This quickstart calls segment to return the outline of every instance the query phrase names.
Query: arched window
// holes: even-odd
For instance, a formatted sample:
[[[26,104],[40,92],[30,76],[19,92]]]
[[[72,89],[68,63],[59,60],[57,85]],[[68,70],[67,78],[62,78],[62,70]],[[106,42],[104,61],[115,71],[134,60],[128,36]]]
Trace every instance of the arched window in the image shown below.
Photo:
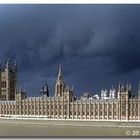
[[[6,81],[2,81],[1,83],[1,87],[4,88],[6,88]]]

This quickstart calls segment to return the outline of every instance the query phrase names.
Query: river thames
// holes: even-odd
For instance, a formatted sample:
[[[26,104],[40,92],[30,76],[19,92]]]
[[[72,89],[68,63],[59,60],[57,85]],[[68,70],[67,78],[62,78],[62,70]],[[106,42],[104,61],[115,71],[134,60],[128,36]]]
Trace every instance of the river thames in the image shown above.
[[[33,137],[39,136],[40,138],[41,136],[46,137],[61,137],[65,136],[70,137],[83,137],[83,136],[87,137],[104,136],[109,137],[109,136],[113,137],[118,136],[140,136],[140,128],[121,127],[114,127],[96,126],[74,126],[56,125],[48,125],[44,123],[39,123],[41,124],[35,123],[33,122],[35,121],[27,121],[23,120],[17,121],[10,120],[12,121],[6,120],[0,120],[0,136],[3,137],[3,136],[10,137],[10,136],[13,137],[19,136],[23,137],[27,136],[26,137],[30,136]]]

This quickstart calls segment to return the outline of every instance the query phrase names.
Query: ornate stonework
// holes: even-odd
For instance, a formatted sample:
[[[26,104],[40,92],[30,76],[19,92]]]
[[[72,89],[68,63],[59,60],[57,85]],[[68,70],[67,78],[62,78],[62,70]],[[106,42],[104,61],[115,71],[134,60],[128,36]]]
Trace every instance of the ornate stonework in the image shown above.
[[[131,94],[131,84],[126,83],[126,87],[120,83],[119,84],[117,94],[115,97],[115,90],[111,88],[109,94],[107,94],[107,90],[102,90],[101,98],[98,96],[89,97],[89,93],[86,93],[79,99],[75,97],[74,93],[74,89],[69,87],[65,85],[62,74],[61,66],[60,66],[56,82],[55,89],[55,96],[49,98],[49,90],[47,85],[43,86],[40,92],[42,96],[34,97],[27,97],[25,91],[23,90],[16,91],[16,87],[17,67],[15,63],[13,72],[10,68],[9,62],[7,60],[6,66],[4,70],[0,67],[0,114],[3,115],[44,115],[53,118],[77,119],[87,119],[100,120],[98,119],[105,120],[140,120],[140,83],[138,89],[138,96],[132,97]]]

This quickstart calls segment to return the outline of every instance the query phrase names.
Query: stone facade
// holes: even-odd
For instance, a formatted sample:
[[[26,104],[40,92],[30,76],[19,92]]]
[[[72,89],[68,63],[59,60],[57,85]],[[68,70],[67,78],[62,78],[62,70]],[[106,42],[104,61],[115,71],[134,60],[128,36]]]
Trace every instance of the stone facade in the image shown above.
[[[88,94],[84,94],[84,98],[79,99],[75,97],[74,93],[74,89],[67,86],[65,84],[62,74],[61,66],[60,65],[59,70],[56,82],[55,89],[55,96],[51,97],[49,97],[49,93],[48,86],[46,85],[42,88],[41,89],[41,96],[35,97],[28,97],[26,96],[26,92],[23,90],[16,91],[16,80],[17,68],[15,63],[13,72],[10,68],[9,63],[10,62],[7,62],[5,70],[4,69],[3,71],[1,67],[0,87],[1,85],[0,92],[0,114],[3,115],[42,115],[47,116],[50,118],[76,119],[82,119],[105,120],[140,120],[140,83],[138,86],[138,96],[134,96],[134,98],[131,94],[131,85],[127,83],[125,87],[120,83],[119,82],[117,98],[116,96],[114,99],[114,91],[113,94],[113,98],[105,98],[107,99],[101,98],[90,98]]]
[[[15,100],[16,88],[16,80],[17,82],[16,78],[17,79],[16,75],[17,77],[17,68],[16,61],[14,65],[14,70],[11,70],[10,67],[9,61],[7,61],[4,71],[1,66],[0,64],[0,99],[3,100]]]

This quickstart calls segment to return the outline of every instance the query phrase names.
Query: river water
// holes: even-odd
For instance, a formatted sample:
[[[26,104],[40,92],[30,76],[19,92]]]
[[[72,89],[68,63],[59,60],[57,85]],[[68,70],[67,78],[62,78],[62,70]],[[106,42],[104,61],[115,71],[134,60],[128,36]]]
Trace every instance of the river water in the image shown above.
[[[43,136],[47,137],[61,137],[65,136],[70,137],[81,137],[85,136],[85,137],[104,136],[108,137],[111,136],[128,136],[133,135],[133,131],[136,131],[138,136],[140,136],[140,128],[128,128],[110,127],[92,126],[63,126],[56,125],[58,126],[51,125],[53,126],[48,125],[28,123],[24,124],[24,123],[22,124],[18,122],[9,122],[6,120],[4,121],[0,121],[0,136],[8,136],[8,137],[12,136],[16,137],[17,136],[22,136],[22,137],[26,136],[26,137],[30,136],[34,137],[39,136],[39,137]]]

